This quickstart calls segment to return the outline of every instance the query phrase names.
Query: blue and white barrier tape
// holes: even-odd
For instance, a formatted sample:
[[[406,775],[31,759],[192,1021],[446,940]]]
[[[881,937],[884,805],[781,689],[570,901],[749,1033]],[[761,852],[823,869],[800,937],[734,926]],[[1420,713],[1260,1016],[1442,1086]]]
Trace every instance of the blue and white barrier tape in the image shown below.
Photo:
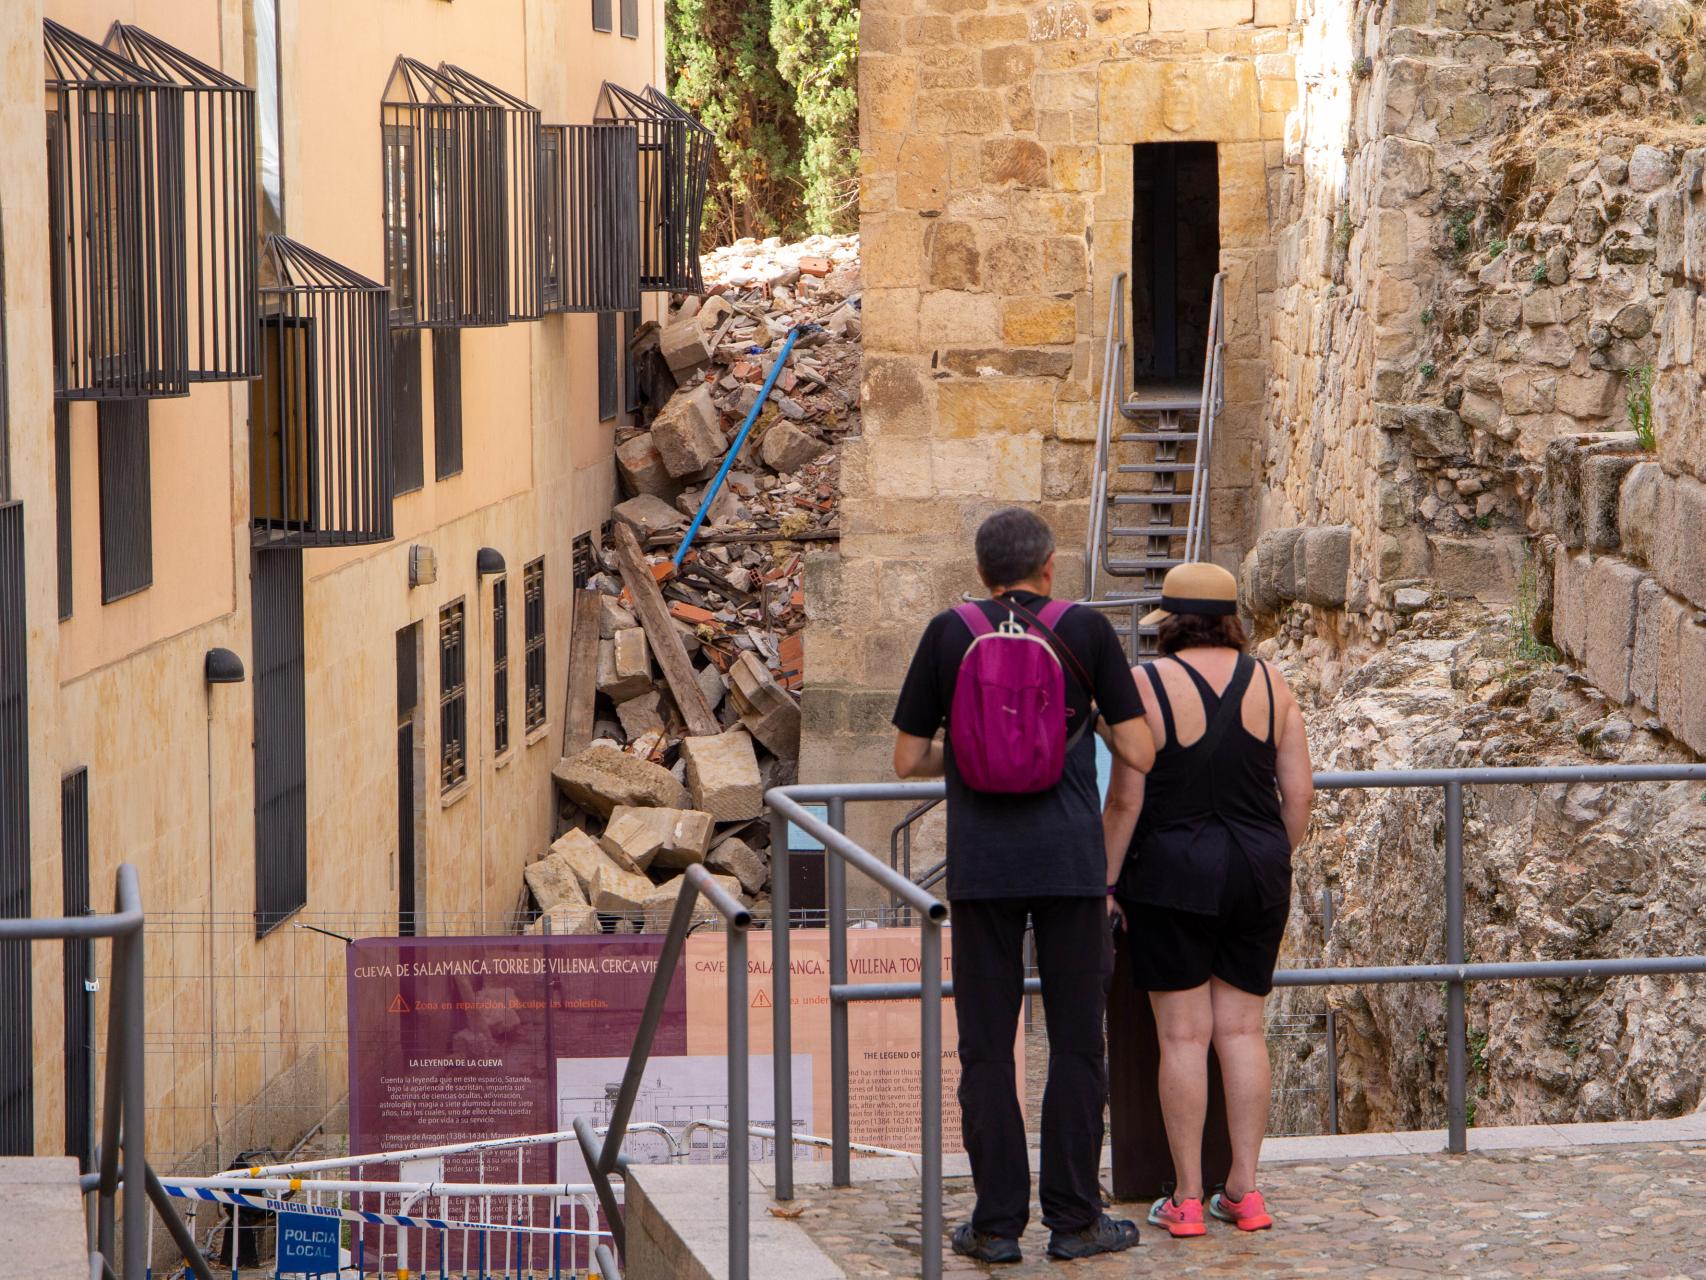
[[[302,1213],[374,1225],[416,1229],[488,1231],[502,1233],[607,1238],[609,1232],[557,1227],[544,1227],[467,1221],[382,1213],[286,1201],[268,1197],[257,1197],[234,1191],[202,1187],[185,1187],[163,1178],[164,1188],[171,1197],[228,1204],[260,1211]]]

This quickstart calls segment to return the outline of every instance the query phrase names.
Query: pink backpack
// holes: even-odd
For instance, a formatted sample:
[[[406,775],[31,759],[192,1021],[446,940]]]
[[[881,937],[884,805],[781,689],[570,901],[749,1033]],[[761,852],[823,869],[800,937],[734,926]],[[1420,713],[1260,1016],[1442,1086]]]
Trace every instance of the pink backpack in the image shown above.
[[[949,739],[957,772],[971,789],[987,793],[1026,794],[1049,790],[1060,781],[1068,750],[1086,728],[1089,720],[1068,738],[1064,672],[1052,631],[1071,603],[1051,600],[1034,619],[1042,632],[1028,628],[1014,616],[994,627],[978,603],[964,603],[954,610],[974,636],[959,666],[949,718]]]

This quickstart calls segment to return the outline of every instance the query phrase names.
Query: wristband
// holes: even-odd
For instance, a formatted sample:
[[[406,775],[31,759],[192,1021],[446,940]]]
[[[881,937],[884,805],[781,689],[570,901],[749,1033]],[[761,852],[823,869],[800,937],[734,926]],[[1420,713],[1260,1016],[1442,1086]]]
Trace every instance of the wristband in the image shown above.
[[[1117,889],[1117,885],[1109,885],[1106,889],[1107,896],[1111,898],[1116,896]]]

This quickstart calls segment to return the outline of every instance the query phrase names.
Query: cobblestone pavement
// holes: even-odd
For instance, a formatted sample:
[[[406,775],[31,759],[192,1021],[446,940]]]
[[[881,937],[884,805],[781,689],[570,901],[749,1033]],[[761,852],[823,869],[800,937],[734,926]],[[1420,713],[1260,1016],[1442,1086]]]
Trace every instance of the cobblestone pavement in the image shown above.
[[[1052,1263],[1045,1257],[1046,1233],[1035,1220],[1023,1239],[1023,1264],[986,1269],[1005,1280],[1047,1276],[1080,1279],[1137,1275],[1248,1277],[1402,1277],[1461,1275],[1481,1278],[1595,1276],[1706,1277],[1706,1143],[1675,1143],[1632,1146],[1512,1150],[1459,1157],[1411,1156],[1268,1167],[1262,1184],[1278,1223],[1273,1231],[1246,1234],[1214,1222],[1205,1238],[1176,1241],[1144,1224],[1142,1246],[1124,1255],[1070,1263]],[[800,1188],[801,1224],[850,1277],[917,1276],[917,1183],[882,1181],[848,1189]],[[948,1182],[945,1212],[949,1228],[968,1217],[972,1202],[969,1179]],[[945,1273],[962,1277],[987,1270],[945,1251]],[[1142,1220],[1140,1206],[1124,1206],[1124,1214]]]

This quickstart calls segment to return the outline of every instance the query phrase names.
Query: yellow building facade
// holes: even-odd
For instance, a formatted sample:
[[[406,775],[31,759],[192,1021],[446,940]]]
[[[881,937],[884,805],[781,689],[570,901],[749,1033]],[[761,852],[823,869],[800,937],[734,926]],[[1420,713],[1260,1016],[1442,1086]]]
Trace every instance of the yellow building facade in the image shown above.
[[[0,647],[16,753],[0,748],[9,835],[0,835],[0,914],[76,911],[109,909],[117,865],[138,867],[148,920],[149,1142],[159,1165],[222,1167],[241,1151],[294,1144],[344,1093],[342,943],[305,925],[345,934],[507,931],[522,894],[521,867],[552,838],[577,539],[606,520],[614,491],[613,432],[627,404],[620,351],[624,328],[656,314],[661,293],[637,289],[626,315],[557,312],[574,288],[566,278],[527,298],[528,253],[566,260],[563,238],[608,206],[608,193],[568,181],[532,138],[568,140],[609,106],[604,81],[638,91],[663,81],[662,4],[603,0],[16,0],[0,7],[0,220],[4,269],[4,437],[0,521],[23,545],[0,569],[20,646]],[[67,180],[43,151],[55,94],[43,75],[44,20],[111,51],[125,47],[121,22],[252,90],[253,134],[235,127],[232,150],[254,155],[252,189],[210,160],[196,93],[185,94],[183,203],[192,243],[184,262],[189,362],[205,357],[212,303],[242,237],[225,229],[250,218],[341,271],[313,305],[358,309],[293,319],[280,301],[281,248],[261,239],[259,351],[249,377],[190,382],[186,393],[129,403],[67,395],[66,331],[96,322],[122,290],[96,271],[110,246],[85,209],[54,205]],[[26,1027],[33,1049],[0,1073],[0,1147],[77,1154],[92,1026],[105,1021],[104,992],[83,992],[77,958],[56,943],[0,956],[0,1040]],[[69,165],[92,208],[109,176],[67,116]],[[398,58],[414,59],[434,94],[427,108],[398,109]],[[462,110],[488,89],[505,110]],[[124,357],[108,333],[95,364]]]

